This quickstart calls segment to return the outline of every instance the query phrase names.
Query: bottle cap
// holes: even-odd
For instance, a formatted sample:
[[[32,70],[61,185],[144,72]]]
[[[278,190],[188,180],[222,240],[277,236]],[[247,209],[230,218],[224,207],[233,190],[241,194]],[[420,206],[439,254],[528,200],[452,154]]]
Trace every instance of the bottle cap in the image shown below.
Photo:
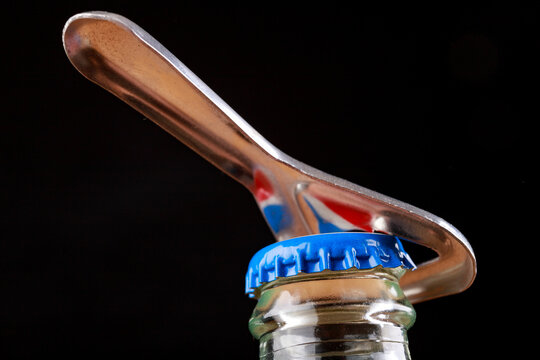
[[[280,277],[287,277],[296,275],[300,273],[316,273],[325,270],[337,271],[355,268],[360,269],[370,269],[380,265],[387,268],[402,267],[408,269],[416,268],[411,258],[404,250],[400,240],[396,236],[374,233],[348,232],[344,233],[328,233],[304,236],[274,243],[258,251],[251,259],[246,276],[246,292],[250,297],[254,297],[253,293],[255,289],[264,283],[268,283]]]

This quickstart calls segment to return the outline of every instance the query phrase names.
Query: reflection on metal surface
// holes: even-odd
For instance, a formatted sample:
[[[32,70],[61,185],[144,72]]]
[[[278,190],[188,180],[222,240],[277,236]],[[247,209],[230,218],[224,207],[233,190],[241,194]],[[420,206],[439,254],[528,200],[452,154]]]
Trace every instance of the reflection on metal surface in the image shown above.
[[[472,283],[476,272],[476,262],[472,249],[464,236],[450,224],[438,217],[415,207],[327,174],[300,162],[283,153],[267,141],[164,47],[147,33],[131,21],[119,15],[102,12],[89,12],[76,15],[69,19],[64,29],[63,38],[66,53],[73,64],[83,75],[112,93],[143,114],[251,191],[277,240],[324,232],[347,231],[366,231],[392,234],[435,250],[440,257],[419,266],[417,270],[406,274],[401,281],[402,288],[413,303],[463,291]]]

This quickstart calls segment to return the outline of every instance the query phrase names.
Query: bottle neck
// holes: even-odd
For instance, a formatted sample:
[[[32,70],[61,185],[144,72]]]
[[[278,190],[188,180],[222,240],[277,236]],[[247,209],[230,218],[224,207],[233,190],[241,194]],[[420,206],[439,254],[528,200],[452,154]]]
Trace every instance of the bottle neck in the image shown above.
[[[307,359],[312,358],[323,359],[338,356],[364,356],[370,359],[410,359],[407,337],[407,329],[411,327],[415,319],[415,311],[402,292],[398,282],[404,270],[400,268],[384,268],[380,267],[371,270],[328,271],[312,274],[302,274],[277,280],[260,287],[255,294],[259,299],[249,323],[250,332],[260,341],[260,359]]]

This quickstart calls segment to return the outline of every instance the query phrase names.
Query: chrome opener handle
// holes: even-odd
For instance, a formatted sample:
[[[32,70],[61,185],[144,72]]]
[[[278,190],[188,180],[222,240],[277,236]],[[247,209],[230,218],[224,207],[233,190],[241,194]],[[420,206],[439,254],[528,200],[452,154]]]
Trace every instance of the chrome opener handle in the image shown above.
[[[133,22],[119,15],[105,12],[86,12],[71,17],[64,26],[63,39],[65,51],[71,62],[85,77],[103,87],[143,114],[227,174],[245,186],[254,196],[265,218],[278,241],[299,236],[326,232],[359,231],[379,232],[388,234],[429,247],[438,253],[438,257],[418,266],[417,270],[408,273],[401,279],[401,285],[410,301],[414,303],[463,291],[471,285],[476,273],[476,261],[472,248],[464,236],[448,222],[423,210],[325,173],[300,162],[283,153],[265,139],[160,43]]]

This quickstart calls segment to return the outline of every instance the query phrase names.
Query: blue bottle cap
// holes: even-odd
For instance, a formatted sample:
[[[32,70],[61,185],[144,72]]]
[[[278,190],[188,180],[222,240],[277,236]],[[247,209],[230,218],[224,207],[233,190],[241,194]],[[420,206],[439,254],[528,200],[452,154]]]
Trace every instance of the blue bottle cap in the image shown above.
[[[246,292],[250,297],[254,297],[253,293],[255,289],[264,283],[268,283],[280,277],[287,277],[296,275],[300,273],[316,273],[325,270],[339,271],[353,268],[362,269],[370,269],[380,265],[387,268],[402,267],[408,269],[416,268],[411,258],[405,251],[399,239],[395,236],[382,234],[353,232],[328,233],[304,236],[274,243],[258,251],[251,259],[246,276]]]

